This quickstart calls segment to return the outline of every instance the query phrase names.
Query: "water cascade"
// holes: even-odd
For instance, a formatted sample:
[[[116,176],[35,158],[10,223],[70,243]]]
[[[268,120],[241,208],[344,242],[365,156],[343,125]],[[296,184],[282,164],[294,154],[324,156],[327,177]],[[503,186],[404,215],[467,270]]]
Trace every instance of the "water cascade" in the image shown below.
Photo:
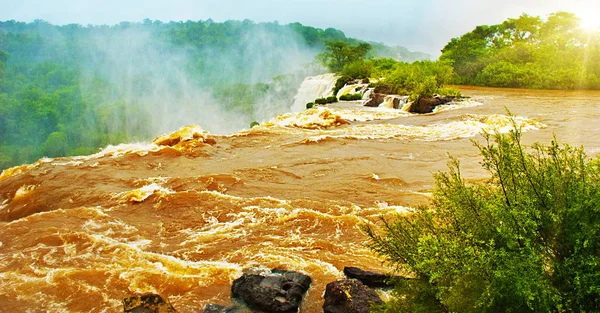
[[[306,77],[302,83],[294,99],[294,102],[291,108],[291,112],[298,112],[304,110],[308,102],[312,102],[316,99],[331,96],[337,79],[334,73],[329,73],[321,75]]]
[[[407,106],[408,99],[409,98],[405,96],[393,95],[386,95],[382,103],[378,106],[379,108],[398,109],[400,109],[407,112],[410,106]]]

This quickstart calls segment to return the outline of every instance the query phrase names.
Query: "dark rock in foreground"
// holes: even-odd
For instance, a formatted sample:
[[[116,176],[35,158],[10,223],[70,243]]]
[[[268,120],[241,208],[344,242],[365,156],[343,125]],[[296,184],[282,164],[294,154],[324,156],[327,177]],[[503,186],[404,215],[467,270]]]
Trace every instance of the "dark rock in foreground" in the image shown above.
[[[376,292],[357,280],[351,279],[347,279],[330,283],[326,286],[325,297],[324,295],[325,301],[323,307],[324,313],[369,313],[372,305],[381,305],[383,302]]]
[[[164,300],[161,296],[154,294],[147,294],[143,295],[133,296],[123,300],[124,312],[127,313],[175,313],[177,312],[171,305],[168,300]]]
[[[204,308],[203,313],[251,313],[251,311],[245,308],[238,306],[232,306],[226,307],[221,305],[213,304],[209,304]]]
[[[266,312],[279,313],[290,313],[297,312],[300,306],[303,297],[310,286],[311,282],[311,277],[299,273],[275,269],[269,274],[250,274],[246,273],[241,277],[234,281],[232,287],[232,297],[237,298],[244,301],[249,308]]]
[[[394,279],[397,277],[392,277],[383,273],[372,271],[368,271],[355,267],[344,267],[343,273],[349,278],[358,279],[364,284],[370,287],[377,288],[393,287],[393,282],[390,281],[390,279]]]

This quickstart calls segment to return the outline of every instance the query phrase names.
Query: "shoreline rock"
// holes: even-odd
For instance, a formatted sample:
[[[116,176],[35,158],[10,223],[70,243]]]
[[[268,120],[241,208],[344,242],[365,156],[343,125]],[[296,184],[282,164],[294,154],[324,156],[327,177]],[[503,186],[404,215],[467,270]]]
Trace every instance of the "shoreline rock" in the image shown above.
[[[324,313],[369,313],[372,305],[381,305],[384,303],[376,292],[365,285],[358,280],[352,279],[346,279],[330,283],[326,287],[325,296],[324,294],[325,301],[323,307]]]
[[[123,300],[124,313],[178,313],[172,306],[167,299],[163,299],[160,295],[152,294],[144,294],[130,297]]]
[[[376,288],[389,288],[394,286],[393,280],[398,279],[408,279],[400,276],[391,276],[380,272],[365,270],[355,267],[344,267],[343,271],[346,277],[359,280],[365,285],[369,287]]]
[[[232,298],[238,299],[244,302],[249,308],[266,312],[279,313],[297,313],[304,297],[311,284],[312,280],[309,276],[296,272],[287,271],[279,269],[273,269],[271,273],[261,274],[244,273],[241,277],[235,280],[232,285]]]

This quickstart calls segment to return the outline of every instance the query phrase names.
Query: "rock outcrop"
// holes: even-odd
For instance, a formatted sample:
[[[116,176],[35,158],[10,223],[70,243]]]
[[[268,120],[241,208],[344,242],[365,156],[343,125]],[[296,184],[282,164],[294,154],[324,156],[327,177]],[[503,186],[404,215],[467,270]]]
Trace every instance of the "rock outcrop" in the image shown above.
[[[225,306],[214,304],[210,304],[204,307],[203,313],[254,313],[250,310],[236,305],[230,306]]]
[[[364,104],[364,106],[373,107],[377,107],[384,101],[387,94],[379,93],[374,93],[376,92],[372,93],[370,100]]]
[[[454,100],[454,97],[442,97],[434,96],[436,97],[425,98],[421,98],[417,101],[413,102],[409,109],[409,113],[416,113],[420,114],[429,113],[433,112],[436,106],[446,104]]]
[[[130,297],[123,300],[124,313],[175,313],[177,312],[171,305],[168,301],[164,299],[160,296],[155,294],[144,294]]]
[[[246,303],[249,308],[266,312],[279,313],[297,313],[304,295],[310,286],[311,282],[311,277],[296,272],[274,269],[271,273],[265,274],[256,274],[246,273],[241,277],[234,281],[232,287],[232,297],[239,299]]]
[[[344,267],[343,271],[346,277],[356,279],[360,281],[367,286],[374,288],[382,288],[393,287],[392,279],[404,279],[400,277],[392,277],[380,272],[363,270],[359,268],[355,267]]]
[[[324,295],[325,301],[323,307],[324,313],[369,313],[372,305],[380,305],[384,303],[376,292],[357,280],[351,279],[347,279],[330,283],[326,286],[325,297]]]

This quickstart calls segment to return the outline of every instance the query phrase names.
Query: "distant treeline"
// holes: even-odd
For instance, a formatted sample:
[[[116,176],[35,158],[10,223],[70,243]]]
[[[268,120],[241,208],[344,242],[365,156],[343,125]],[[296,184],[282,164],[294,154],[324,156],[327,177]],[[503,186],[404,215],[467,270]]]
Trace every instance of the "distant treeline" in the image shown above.
[[[10,21],[0,22],[0,169],[35,160],[43,156],[51,157],[92,153],[105,145],[137,140],[146,140],[164,131],[172,130],[186,123],[196,123],[210,131],[230,131],[241,128],[253,120],[265,118],[287,110],[299,84],[311,70],[307,66],[324,47],[326,42],[341,41],[356,45],[363,41],[346,37],[343,32],[333,28],[319,29],[299,24],[257,23],[247,20],[218,23],[210,20],[165,23],[146,19],[140,23],[123,22],[113,26],[83,26],[75,24],[58,26],[39,20],[29,23]],[[371,42],[371,56],[399,58],[406,61],[428,58],[425,54],[411,52],[402,47],[391,47]]]
[[[451,64],[456,75],[453,82],[457,84],[502,87],[509,87],[539,89],[600,89],[600,35],[598,30],[587,30],[580,28],[580,21],[573,13],[559,12],[550,15],[546,20],[536,16],[523,15],[515,19],[511,18],[498,25],[483,25],[460,37],[452,39],[443,49],[440,61]]]

